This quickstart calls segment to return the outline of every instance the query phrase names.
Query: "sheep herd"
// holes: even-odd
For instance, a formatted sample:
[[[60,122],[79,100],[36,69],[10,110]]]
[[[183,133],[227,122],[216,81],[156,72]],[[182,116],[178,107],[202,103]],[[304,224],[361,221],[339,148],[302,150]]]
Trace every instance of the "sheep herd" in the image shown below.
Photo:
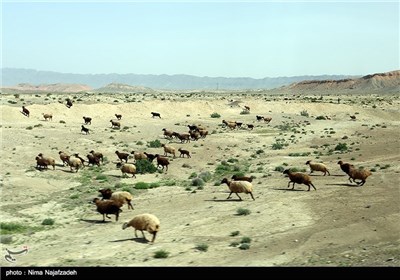
[[[152,163],[156,158],[156,168],[167,172],[170,163],[168,156],[176,158],[176,152],[180,153],[179,158],[192,158],[190,151],[182,148],[177,149],[171,145],[162,143],[163,155],[136,151],[129,153],[119,151],[115,151],[116,156],[118,161],[117,166],[121,171],[123,176],[132,175],[132,178],[136,178],[137,169],[135,163],[139,160],[147,160]],[[115,215],[117,222],[122,209],[122,205],[127,204],[129,209],[133,209],[132,201],[134,197],[128,192],[113,192],[109,189],[99,189],[102,198],[93,198],[93,203],[95,203],[97,212],[103,215],[103,221],[105,221],[105,217],[109,218],[109,214]],[[77,153],[69,154],[64,151],[59,151],[59,157],[62,162],[62,166],[69,166],[71,172],[78,172],[80,169],[85,168],[85,164],[95,166],[99,166],[104,163],[104,157],[103,153],[92,150],[86,156],[87,160],[83,158]],[[146,231],[153,235],[151,242],[155,241],[156,235],[160,228],[160,222],[158,218],[151,214],[139,214],[129,221],[124,223],[122,228],[133,227],[137,236],[136,230],[140,230],[145,239],[143,231]],[[208,130],[203,125],[188,125],[189,132],[178,132],[163,128],[162,130],[164,138],[171,140],[175,138],[180,143],[186,143],[206,138],[208,134]],[[229,195],[226,199],[230,199],[233,192],[241,200],[239,193],[249,194],[254,201],[252,181],[253,177],[233,175],[231,179],[223,178],[221,184],[226,184],[230,191]],[[349,181],[361,186],[365,184],[367,177],[371,175],[371,171],[365,169],[361,170],[357,169],[354,165],[339,161],[340,168],[349,176]],[[292,184],[293,191],[295,184],[303,184],[308,186],[308,192],[312,186],[315,191],[316,189],[309,174],[298,172],[294,172],[287,168],[283,173],[289,177],[288,187]],[[36,168],[40,170],[47,169],[51,165],[55,171],[56,162],[54,158],[39,153],[35,158],[36,162]],[[328,168],[324,163],[315,163],[309,160],[305,164],[309,166],[311,175],[314,171],[323,172],[323,176],[330,175]],[[226,127],[231,129],[242,128],[243,122],[222,120],[222,124]],[[120,114],[115,114],[116,120],[110,120],[112,128],[120,129],[121,125],[120,121],[123,115]],[[271,122],[272,118],[258,115],[255,117],[257,121]],[[91,117],[83,116],[84,125],[90,125],[92,120]],[[52,120],[53,115],[48,113],[42,113],[44,120]],[[29,118],[30,113],[27,108],[22,107],[22,113]],[[90,130],[81,124],[81,132],[89,134]],[[161,118],[160,114],[155,112],[151,112],[152,118],[156,117]],[[252,124],[246,124],[248,129],[252,130],[255,126]],[[131,157],[135,158],[133,163],[127,163]],[[249,107],[245,109],[249,112]],[[68,107],[72,107],[72,103]]]

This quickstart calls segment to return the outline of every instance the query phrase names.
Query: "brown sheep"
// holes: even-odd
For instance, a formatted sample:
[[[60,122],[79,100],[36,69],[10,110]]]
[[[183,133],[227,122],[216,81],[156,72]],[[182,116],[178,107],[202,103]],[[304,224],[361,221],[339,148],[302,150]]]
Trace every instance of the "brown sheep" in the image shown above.
[[[118,221],[120,211],[121,212],[123,211],[120,209],[122,205],[118,202],[113,200],[105,200],[103,201],[98,198],[94,198],[93,202],[96,204],[97,210],[99,213],[103,215],[103,222],[105,222],[105,217],[112,219],[107,215],[110,214],[115,214],[116,216],[116,221]]]
[[[179,148],[178,150],[180,153],[180,157],[184,157],[186,154],[188,158],[191,158],[190,153],[188,150],[186,150]]]
[[[288,174],[290,180],[288,184],[288,188],[290,185],[290,183],[293,183],[292,191],[294,188],[295,183],[302,184],[304,184],[308,186],[308,190],[306,191],[310,191],[310,186],[311,186],[316,190],[315,186],[312,184],[310,176],[306,174],[298,172],[293,172],[288,169],[287,169],[282,173],[284,174]]]

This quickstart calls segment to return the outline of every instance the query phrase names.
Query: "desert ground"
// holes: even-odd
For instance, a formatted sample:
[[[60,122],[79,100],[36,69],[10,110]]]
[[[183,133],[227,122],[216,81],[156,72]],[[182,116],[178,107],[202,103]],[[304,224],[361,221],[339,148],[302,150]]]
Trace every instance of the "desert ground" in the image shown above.
[[[1,94],[2,132],[1,177],[1,252],[6,256],[8,250],[16,252],[28,248],[27,254],[14,255],[14,263],[1,258],[0,266],[286,266],[400,266],[400,155],[399,150],[400,100],[398,95],[302,95],[298,96],[231,93],[199,93],[170,94],[35,94]],[[191,151],[192,158],[169,157],[170,163],[168,171],[136,175],[136,178],[124,177],[116,165],[118,161],[115,151],[143,151],[163,154],[163,149],[148,147],[154,140]],[[134,195],[132,211],[124,205],[118,222],[113,214],[105,223],[91,200],[100,195],[98,189],[109,187],[114,190],[128,190]],[[139,231],[136,239],[133,228],[122,229],[122,224],[140,213],[152,213],[160,219],[161,227],[154,244],[144,241]],[[307,186],[296,184],[294,191],[287,187],[289,180],[282,172],[286,167],[309,173],[308,159],[328,165],[330,176],[317,172],[310,174],[316,190],[307,191]],[[85,158],[90,150],[101,151],[107,159],[100,167],[88,167],[72,173],[61,161],[57,152],[78,153]],[[225,177],[229,178],[236,173],[253,176],[254,202],[248,194],[241,193],[242,202],[234,194],[228,201],[229,187],[219,182]],[[206,138],[186,143],[164,138],[162,128],[184,133],[193,124],[205,126],[210,133]],[[348,182],[348,177],[336,163],[340,160],[371,170],[372,174],[363,186]],[[37,170],[35,158],[39,153],[56,158],[56,169]],[[255,125],[253,131],[245,128],[232,130],[222,125],[222,120],[230,120]],[[93,117],[88,136],[80,132],[84,116]],[[122,114],[120,130],[111,128],[110,121],[116,113]],[[137,182],[154,183],[158,188],[136,189]],[[270,123],[256,121],[256,115],[273,117]],[[196,176],[204,177],[204,186],[192,186]],[[29,119],[20,112],[23,104],[31,111]],[[73,98],[75,104],[68,109],[64,102],[67,97]],[[41,113],[53,113],[53,120],[45,121]],[[245,105],[251,107],[250,114],[241,114]],[[151,118],[151,112],[160,112],[161,118]],[[217,112],[221,117],[210,117]],[[152,236],[145,232],[148,241]],[[329,119],[316,119],[323,116]]]

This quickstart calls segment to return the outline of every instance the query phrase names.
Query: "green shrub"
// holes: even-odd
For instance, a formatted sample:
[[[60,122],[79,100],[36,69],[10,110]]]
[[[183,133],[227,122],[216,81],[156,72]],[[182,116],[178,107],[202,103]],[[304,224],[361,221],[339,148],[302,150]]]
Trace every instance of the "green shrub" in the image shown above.
[[[190,176],[189,175],[189,179],[196,178],[198,176],[196,172],[192,172]]]
[[[275,167],[274,171],[282,172],[286,169],[282,166],[279,166]]]
[[[154,183],[138,182],[136,183],[134,188],[137,189],[148,189],[160,187],[160,183],[154,182]]]
[[[244,244],[242,243],[251,243],[251,238],[249,237],[243,237],[240,242],[240,243]]]
[[[139,174],[154,173],[158,170],[157,169],[149,160],[145,159],[140,159],[135,162],[136,170],[136,172]]]
[[[201,178],[193,178],[191,184],[192,182],[192,186],[204,186],[205,183],[204,182]]]
[[[55,221],[53,220],[55,219],[47,218],[43,220],[41,224],[44,225],[54,225]]]
[[[210,179],[211,181],[212,175],[209,171],[205,171],[205,172],[200,173],[198,177],[204,181],[204,182],[208,182]]]
[[[66,122],[64,120],[60,120],[59,123],[65,124]]]
[[[206,252],[208,249],[208,245],[203,243],[204,244],[200,244],[196,245],[195,249],[199,250],[200,251]]]
[[[240,234],[240,231],[234,231],[230,233],[230,236],[236,236]]]
[[[230,246],[233,247],[237,247],[240,243],[235,241],[235,242],[230,243],[229,247]]]
[[[160,250],[155,252],[153,257],[156,258],[167,258],[169,256],[169,252],[168,252],[164,250]]]
[[[248,209],[242,208],[238,208],[236,212],[237,212],[237,215],[248,215],[252,212]]]
[[[335,146],[334,150],[337,151],[346,151],[348,148],[346,143],[339,143]]]
[[[318,116],[317,115],[316,120],[326,120],[326,117],[324,116]]]
[[[148,147],[153,148],[157,148],[162,147],[162,143],[157,139],[153,141],[151,141],[148,143]]]
[[[247,243],[242,243],[238,248],[242,250],[248,250],[250,247],[251,246]]]
[[[215,112],[211,114],[211,118],[220,118],[221,116],[221,115]]]
[[[279,142],[277,142],[273,144],[272,147],[273,150],[283,149],[284,148],[284,144]]]
[[[308,110],[304,110],[300,112],[301,117],[302,116],[309,117],[309,113],[306,111]]]
[[[242,110],[240,113],[241,115],[250,114],[250,111],[246,110]]]
[[[0,235],[0,243],[3,244],[8,244],[12,243],[13,239],[11,235]]]
[[[26,226],[18,223],[10,222],[1,222],[0,225],[0,233],[1,235],[8,234],[24,232],[27,228]]]

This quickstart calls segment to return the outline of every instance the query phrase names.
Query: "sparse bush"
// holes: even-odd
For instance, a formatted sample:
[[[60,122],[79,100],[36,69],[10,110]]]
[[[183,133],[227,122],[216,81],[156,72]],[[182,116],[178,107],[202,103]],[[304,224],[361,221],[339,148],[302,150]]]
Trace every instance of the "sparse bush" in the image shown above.
[[[169,252],[168,252],[164,250],[160,250],[155,252],[153,257],[156,258],[167,258],[169,256]]]
[[[248,209],[242,208],[238,208],[236,212],[237,212],[237,215],[248,215],[252,212]]]
[[[246,110],[242,110],[240,113],[241,115],[250,114],[250,111]]]
[[[200,251],[206,252],[208,249],[208,245],[203,243],[201,244],[196,245],[195,249],[199,250]]]
[[[44,225],[54,225],[55,221],[53,220],[55,219],[47,218],[43,220],[41,224]]]
[[[12,243],[13,239],[12,241],[12,236],[10,235],[0,235],[0,243],[3,244],[8,244]]]
[[[244,244],[242,243],[249,243],[247,244],[251,243],[251,238],[249,237],[243,237],[240,242],[240,243]]]
[[[301,117],[302,116],[309,117],[309,113],[306,111],[308,110],[304,110],[300,112]]]
[[[274,171],[282,172],[286,169],[282,166],[279,166],[275,167]]]
[[[211,118],[220,118],[221,116],[221,115],[215,112],[211,114]]]
[[[32,126],[29,126],[25,129],[30,130],[34,129],[33,128]]]
[[[210,179],[211,181],[212,175],[209,171],[205,171],[205,172],[200,173],[198,177],[204,181],[204,182],[208,182]]]
[[[24,232],[27,228],[26,226],[18,223],[10,222],[1,222],[0,225],[0,235],[1,235]]]
[[[151,141],[148,143],[148,147],[153,148],[157,148],[162,147],[162,143],[157,139],[153,141]]]
[[[59,123],[63,124],[67,123],[63,120],[60,120]]]
[[[230,233],[230,236],[236,236],[240,234],[240,231],[234,231]]]
[[[189,179],[196,178],[197,177],[197,173],[196,172],[192,172],[190,176],[189,175]]]
[[[137,140],[136,145],[142,145],[145,144],[141,141],[138,141]]]
[[[157,169],[149,160],[145,159],[139,159],[141,160],[136,160],[135,164],[136,168],[136,172],[139,174],[154,173],[158,170]]]
[[[346,143],[338,143],[334,149],[336,151],[346,151],[348,148]]]
[[[204,186],[205,183],[204,182],[201,178],[194,178],[192,181],[192,186]]]
[[[318,116],[317,115],[316,120],[326,120],[326,117],[324,116]]]
[[[237,247],[240,243],[235,241],[235,242],[230,243],[229,247],[230,246],[233,247]]]
[[[136,183],[134,188],[137,189],[148,189],[160,187],[160,184],[156,182],[152,183],[140,182],[138,182]]]
[[[95,179],[101,181],[108,181],[108,180],[107,176],[103,174],[98,174],[100,175],[97,175]]]
[[[272,147],[273,150],[283,149],[284,148],[284,144],[279,142],[277,142],[273,144]]]
[[[241,244],[238,248],[242,250],[248,250],[250,248],[250,244],[246,243],[242,243],[244,244]]]

